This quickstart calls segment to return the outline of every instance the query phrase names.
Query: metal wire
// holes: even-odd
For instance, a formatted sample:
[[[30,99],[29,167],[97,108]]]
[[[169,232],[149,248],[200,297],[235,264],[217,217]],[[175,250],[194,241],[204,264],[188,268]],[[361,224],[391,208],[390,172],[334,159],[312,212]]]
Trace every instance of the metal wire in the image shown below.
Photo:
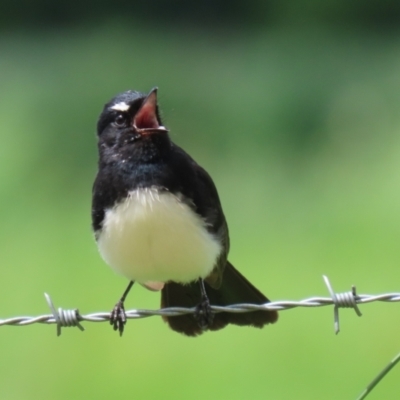
[[[279,301],[267,303],[262,305],[248,304],[238,304],[227,306],[211,306],[211,310],[216,313],[223,312],[239,313],[250,312],[258,310],[275,310],[280,311],[287,310],[299,307],[318,307],[334,305],[334,325],[335,333],[339,333],[339,308],[353,308],[359,317],[362,315],[357,305],[376,301],[385,302],[400,302],[400,293],[389,293],[377,295],[371,295],[365,294],[357,295],[354,285],[350,291],[342,293],[335,293],[327,277],[323,276],[324,281],[327,287],[331,297],[313,297],[298,301]],[[45,293],[45,297],[52,314],[37,316],[36,317],[26,316],[15,317],[4,319],[0,319],[0,326],[10,325],[17,326],[24,326],[36,323],[49,324],[57,324],[57,335],[61,335],[61,329],[65,327],[78,327],[82,332],[84,329],[80,322],[84,321],[91,322],[104,322],[110,320],[110,312],[100,312],[83,315],[79,313],[78,309],[69,310],[65,310],[61,308],[56,309],[49,295]],[[126,315],[127,319],[135,319],[153,316],[177,316],[185,314],[195,314],[196,307],[190,308],[171,307],[157,310],[135,309],[126,311]]]

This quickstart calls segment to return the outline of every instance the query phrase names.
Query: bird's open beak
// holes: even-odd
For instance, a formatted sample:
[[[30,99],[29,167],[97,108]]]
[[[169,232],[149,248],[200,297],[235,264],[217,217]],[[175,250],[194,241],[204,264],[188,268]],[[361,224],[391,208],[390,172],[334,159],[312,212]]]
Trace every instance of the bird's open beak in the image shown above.
[[[133,121],[133,126],[138,133],[143,134],[149,134],[155,132],[169,132],[164,126],[160,125],[157,116],[157,87],[153,88],[143,102],[143,104],[135,115]]]

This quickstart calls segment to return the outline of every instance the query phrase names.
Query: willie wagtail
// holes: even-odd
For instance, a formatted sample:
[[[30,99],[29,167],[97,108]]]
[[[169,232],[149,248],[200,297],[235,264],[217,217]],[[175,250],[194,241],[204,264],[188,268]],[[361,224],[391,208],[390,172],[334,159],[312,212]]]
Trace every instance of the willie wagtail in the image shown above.
[[[173,330],[191,336],[200,335],[205,329],[218,330],[229,324],[259,327],[277,321],[278,315],[276,311],[258,311],[242,313],[211,313],[210,305],[224,306],[240,303],[264,304],[270,301],[227,261],[229,246],[228,229],[216,188],[209,174],[182,149],[173,143],[161,121],[157,101],[157,88],[153,88],[148,95],[135,91],[129,91],[119,94],[104,106],[97,125],[99,159],[98,170],[93,189],[92,216],[92,225],[99,250],[106,263],[131,281],[122,297],[111,312],[111,325],[122,334],[126,320],[123,302],[135,281],[151,290],[161,291],[161,307],[196,307],[196,313],[179,316],[163,317]]]

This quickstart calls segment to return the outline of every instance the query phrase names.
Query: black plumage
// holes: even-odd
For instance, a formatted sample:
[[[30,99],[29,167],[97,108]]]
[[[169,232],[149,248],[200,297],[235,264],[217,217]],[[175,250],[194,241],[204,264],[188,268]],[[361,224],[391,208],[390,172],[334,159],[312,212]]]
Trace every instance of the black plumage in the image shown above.
[[[106,212],[122,202],[134,191],[150,188],[160,193],[170,193],[188,206],[192,212],[201,217],[209,234],[219,242],[221,249],[210,272],[204,279],[205,285],[199,284],[202,280],[200,276],[190,282],[178,282],[166,281],[162,291],[162,307],[178,306],[183,307],[191,307],[198,306],[198,315],[188,315],[176,317],[164,317],[172,329],[190,336],[198,335],[206,329],[214,330],[221,329],[229,323],[259,327],[277,320],[277,312],[261,311],[237,314],[225,313],[210,314],[208,305],[226,305],[240,303],[264,304],[270,301],[240,274],[227,260],[229,249],[229,233],[217,190],[209,174],[200,166],[182,149],[171,141],[167,131],[162,124],[157,104],[156,89],[152,89],[149,95],[134,91],[128,91],[118,95],[105,105],[98,122],[98,144],[99,156],[98,173],[93,187],[92,226],[97,240],[102,233]],[[122,332],[124,323],[123,298],[113,311],[112,324]]]

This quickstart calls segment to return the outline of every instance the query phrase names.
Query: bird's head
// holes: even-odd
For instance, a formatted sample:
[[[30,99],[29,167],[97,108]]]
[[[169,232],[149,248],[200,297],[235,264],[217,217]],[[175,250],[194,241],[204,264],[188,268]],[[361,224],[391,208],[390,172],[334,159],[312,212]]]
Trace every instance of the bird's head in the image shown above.
[[[104,107],[97,124],[97,131],[99,146],[100,157],[103,162],[125,162],[130,160],[143,161],[150,161],[161,155],[162,151],[169,147],[169,143],[168,130],[162,125],[157,102],[157,88],[153,88],[148,95],[135,91],[127,91],[117,95],[109,102]]]

